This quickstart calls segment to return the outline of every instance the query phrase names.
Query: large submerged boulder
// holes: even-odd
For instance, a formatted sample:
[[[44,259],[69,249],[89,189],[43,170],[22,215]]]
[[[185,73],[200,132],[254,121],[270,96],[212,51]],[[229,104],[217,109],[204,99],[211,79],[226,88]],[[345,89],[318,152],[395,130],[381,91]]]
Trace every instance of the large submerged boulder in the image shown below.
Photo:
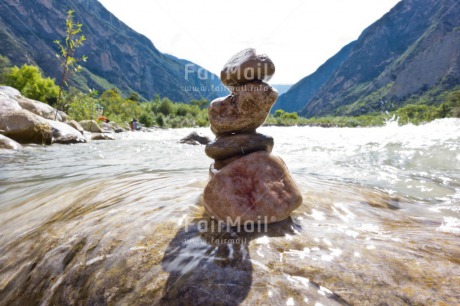
[[[20,143],[52,144],[52,129],[47,120],[27,110],[21,109],[7,112],[0,112],[0,130],[3,130],[4,135]]]

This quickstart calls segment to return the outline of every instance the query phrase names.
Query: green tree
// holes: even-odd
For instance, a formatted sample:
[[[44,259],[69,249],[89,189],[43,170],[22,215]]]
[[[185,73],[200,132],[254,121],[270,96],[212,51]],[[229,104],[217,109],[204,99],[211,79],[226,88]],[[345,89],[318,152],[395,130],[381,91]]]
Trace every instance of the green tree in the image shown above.
[[[21,94],[28,98],[44,102],[47,102],[57,97],[59,89],[55,84],[53,79],[47,77],[45,79],[37,66],[29,65],[25,64],[19,68],[15,66],[11,68],[6,68],[3,80],[5,85],[13,87],[19,90]]]
[[[84,41],[86,40],[85,36],[81,34],[79,35],[81,31],[82,24],[74,22],[73,17],[74,10],[70,10],[67,12],[66,27],[66,34],[65,41],[62,43],[58,40],[53,41],[58,45],[60,54],[56,54],[61,63],[62,71],[61,78],[59,86],[58,103],[58,107],[60,106],[62,98],[62,94],[64,86],[68,87],[68,81],[74,72],[78,72],[81,71],[81,66],[77,63],[81,61],[85,62],[88,58],[84,55],[80,57],[74,57],[76,49],[82,46]],[[57,108],[56,110],[56,117],[57,115]]]
[[[285,111],[281,109],[277,109],[279,110],[276,110],[273,116],[276,118],[282,117],[282,116],[285,112]]]
[[[151,127],[153,125],[153,121],[151,117],[148,114],[144,113],[139,117],[139,122],[146,127]]]
[[[156,121],[158,125],[158,126],[163,127],[165,125],[164,120],[162,115],[160,114],[156,119]]]
[[[138,102],[140,102],[140,97],[137,93],[133,92],[129,94],[131,95],[126,99],[133,101]]]
[[[92,93],[85,94],[73,88],[72,87],[68,94],[64,96],[67,105],[69,106],[68,111],[70,116],[77,121],[86,120],[96,119],[97,115],[97,101]]]
[[[174,106],[172,102],[168,99],[167,98],[163,98],[163,99],[157,110],[160,113],[166,116],[173,114],[174,114]]]
[[[206,99],[202,98],[204,99],[198,100],[192,100],[190,101],[190,105],[194,106],[198,106],[200,109],[204,109],[208,107],[210,103],[210,101]]]
[[[286,112],[281,115],[281,118],[286,119],[292,119],[296,120],[300,118],[299,117],[297,113],[295,112],[290,113]],[[276,115],[276,112],[275,113]]]

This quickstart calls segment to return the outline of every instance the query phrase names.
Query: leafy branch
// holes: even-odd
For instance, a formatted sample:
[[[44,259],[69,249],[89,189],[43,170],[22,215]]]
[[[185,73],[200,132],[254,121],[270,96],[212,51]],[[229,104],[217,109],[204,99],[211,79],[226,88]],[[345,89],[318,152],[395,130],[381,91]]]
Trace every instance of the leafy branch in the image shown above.
[[[62,69],[62,73],[59,86],[58,101],[59,106],[62,102],[62,93],[64,86],[68,87],[68,81],[74,73],[80,72],[82,68],[78,63],[81,62],[86,62],[87,58],[86,56],[76,57],[74,55],[77,48],[81,47],[86,39],[84,35],[81,32],[82,24],[74,21],[74,10],[70,10],[67,12],[66,25],[66,35],[64,43],[58,40],[53,41],[59,48],[59,54],[56,55],[60,62]],[[55,120],[57,116],[58,108],[57,106]]]

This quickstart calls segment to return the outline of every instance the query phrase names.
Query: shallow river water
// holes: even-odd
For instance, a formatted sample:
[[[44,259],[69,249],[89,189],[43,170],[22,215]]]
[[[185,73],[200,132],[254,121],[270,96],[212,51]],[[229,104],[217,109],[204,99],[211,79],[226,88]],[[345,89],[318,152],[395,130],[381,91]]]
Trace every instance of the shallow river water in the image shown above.
[[[222,231],[203,211],[200,197],[208,179],[208,170],[211,160],[204,154],[204,146],[179,145],[178,140],[195,129],[158,130],[151,133],[129,132],[116,135],[117,140],[75,145],[31,146],[17,153],[0,151],[0,305],[214,305],[245,305],[436,304],[459,305],[460,298],[460,119],[443,119],[424,125],[399,127],[395,122],[380,128],[261,127],[258,131],[275,137],[274,153],[283,158],[302,192],[304,200],[300,208],[293,212],[289,220],[264,227]],[[211,136],[209,129],[197,129],[200,133]]]

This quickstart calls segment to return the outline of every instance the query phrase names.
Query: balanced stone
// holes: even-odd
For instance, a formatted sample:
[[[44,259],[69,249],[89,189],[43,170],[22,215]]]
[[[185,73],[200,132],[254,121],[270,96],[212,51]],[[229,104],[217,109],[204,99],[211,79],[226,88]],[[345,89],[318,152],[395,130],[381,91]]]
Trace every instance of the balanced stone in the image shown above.
[[[207,213],[219,220],[235,222],[257,221],[270,223],[280,221],[288,218],[291,212],[300,206],[302,202],[302,196],[281,158],[274,156],[267,152],[259,151],[242,157],[232,162],[214,174],[204,191],[204,206]]]
[[[274,142],[273,138],[259,133],[240,133],[240,134],[220,136],[206,145],[205,152],[210,158],[217,160],[222,160],[241,155],[246,155],[258,151],[262,151],[271,152],[273,148]]]
[[[270,58],[266,55],[257,55],[256,50],[252,48],[243,50],[236,54],[226,63],[221,71],[221,80],[224,85],[230,87],[242,85],[257,80],[265,81],[266,82],[271,79],[275,71],[275,67]]]
[[[208,108],[208,113],[212,131],[216,134],[225,134],[235,132],[252,132],[264,123],[270,111],[278,96],[277,91],[267,84],[262,82],[253,82],[242,86],[235,87],[234,91],[231,95],[224,97],[215,99]]]
[[[211,167],[210,169],[214,174],[215,170],[219,170],[221,169],[232,162],[242,157],[244,155],[240,155],[236,156],[221,160],[215,160],[215,162],[211,164]],[[212,174],[211,176],[213,176]]]

